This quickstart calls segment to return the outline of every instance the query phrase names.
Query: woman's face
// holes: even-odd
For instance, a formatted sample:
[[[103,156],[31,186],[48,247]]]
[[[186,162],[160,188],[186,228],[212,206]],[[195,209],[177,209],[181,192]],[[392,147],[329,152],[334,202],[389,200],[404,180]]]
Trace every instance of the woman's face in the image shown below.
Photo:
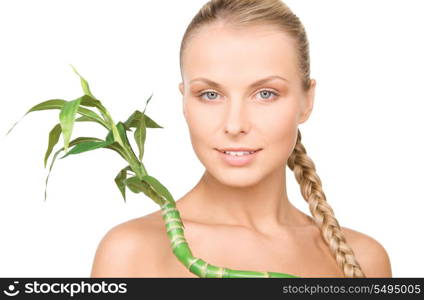
[[[315,84],[314,79],[308,92],[302,91],[300,73],[297,66],[297,59],[293,41],[288,35],[271,27],[257,26],[239,29],[218,24],[204,26],[188,43],[183,54],[183,81],[178,85],[183,97],[183,112],[189,129],[192,145],[196,154],[208,173],[224,184],[239,187],[257,184],[267,176],[284,167],[295,145],[298,125],[307,120],[312,109]],[[216,149],[239,148],[262,149],[251,156],[233,157]],[[265,78],[271,78],[258,84],[253,84]]]

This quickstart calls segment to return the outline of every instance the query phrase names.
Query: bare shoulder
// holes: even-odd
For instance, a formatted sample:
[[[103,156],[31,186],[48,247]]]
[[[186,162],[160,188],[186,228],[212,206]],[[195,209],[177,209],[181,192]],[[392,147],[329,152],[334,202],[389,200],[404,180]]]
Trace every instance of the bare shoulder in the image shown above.
[[[166,232],[160,222],[160,217],[157,212],[142,217],[130,220],[115,226],[108,231],[101,240],[97,248],[94,259],[91,272],[91,277],[156,277],[161,267],[161,256],[166,254]],[[164,249],[165,251],[158,251],[158,249]]]
[[[348,243],[354,251],[355,256],[363,271],[367,277],[392,277],[391,264],[387,251],[377,240],[368,235],[355,230],[344,227],[341,227],[342,231],[344,234]]]

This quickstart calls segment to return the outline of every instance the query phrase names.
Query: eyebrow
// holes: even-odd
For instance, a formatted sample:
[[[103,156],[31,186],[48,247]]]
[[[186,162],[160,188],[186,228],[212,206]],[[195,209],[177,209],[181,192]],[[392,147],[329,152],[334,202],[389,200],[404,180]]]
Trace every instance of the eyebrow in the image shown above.
[[[280,79],[284,81],[289,82],[286,78],[276,75],[272,75],[267,77],[266,77],[257,81],[256,81],[249,85],[250,88],[255,87],[260,85],[264,83],[273,79]],[[193,79],[189,82],[190,84],[194,82],[195,81],[202,81],[207,83],[212,86],[217,88],[221,88],[221,85],[218,83],[206,78],[201,77]]]

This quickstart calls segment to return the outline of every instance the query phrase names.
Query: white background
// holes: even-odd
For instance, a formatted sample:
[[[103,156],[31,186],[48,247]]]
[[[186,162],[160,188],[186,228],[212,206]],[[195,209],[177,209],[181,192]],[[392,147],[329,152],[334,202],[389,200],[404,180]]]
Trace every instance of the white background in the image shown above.
[[[43,166],[49,131],[58,121],[59,110],[33,112],[25,116],[6,138],[4,133],[32,106],[46,100],[56,98],[71,100],[83,95],[79,80],[68,64],[73,64],[88,81],[94,95],[102,101],[116,121],[124,121],[135,109],[142,110],[149,95],[154,94],[145,112],[165,129],[148,129],[144,162],[149,173],[159,179],[177,199],[191,189],[203,173],[203,167],[193,152],[183,114],[178,84],[181,80],[178,61],[179,47],[184,30],[197,11],[206,1],[201,0],[181,1],[32,1],[0,1],[0,132],[2,136],[0,147],[0,277],[44,276],[55,277],[89,277],[96,248],[103,235],[115,225],[157,210],[159,206],[144,195],[127,192],[128,198],[125,204],[113,180],[119,170],[127,165],[115,152],[103,148],[56,161],[49,180],[47,202],[43,202],[46,171]],[[341,225],[368,234],[380,242],[389,253],[394,277],[424,277],[423,208],[423,160],[424,99],[423,95],[424,41],[423,1],[348,0],[287,0],[286,2],[304,23],[309,37],[311,52],[311,76],[318,81],[314,109],[309,121],[300,127],[307,151],[315,163],[326,195]],[[295,206],[310,214],[291,171],[287,168],[289,197]],[[106,130],[97,124],[77,123],[72,138],[83,135],[104,138]]]

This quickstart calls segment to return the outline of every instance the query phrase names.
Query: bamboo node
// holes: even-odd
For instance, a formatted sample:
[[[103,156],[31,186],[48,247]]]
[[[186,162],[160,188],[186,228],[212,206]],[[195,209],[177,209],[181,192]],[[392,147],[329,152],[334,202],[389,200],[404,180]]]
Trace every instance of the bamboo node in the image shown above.
[[[174,217],[167,219],[165,219],[166,224],[167,223],[174,222],[176,221],[182,223],[180,219],[176,218],[172,218]]]
[[[171,242],[172,243],[178,239],[183,238],[184,240],[184,236],[180,234],[176,234],[172,237]]]
[[[188,244],[186,240],[184,238],[180,238],[178,239],[173,243],[172,247],[173,251],[179,244],[184,243]]]
[[[175,207],[167,207],[164,209],[162,209],[162,215],[166,215],[169,211],[177,211],[177,208]]]
[[[172,230],[176,229],[180,229],[183,230],[182,225],[180,224],[172,224],[172,225],[168,227],[166,231],[169,232]]]
[[[219,270],[217,272],[217,276],[218,278],[222,278],[223,277],[224,269],[223,267],[219,267]]]
[[[201,277],[204,278],[206,277],[208,263],[206,261],[205,264],[202,266],[201,271]]]
[[[190,262],[188,266],[188,269],[191,273],[191,266],[196,262],[200,259],[199,258],[195,258],[195,257],[191,259],[190,258]]]

